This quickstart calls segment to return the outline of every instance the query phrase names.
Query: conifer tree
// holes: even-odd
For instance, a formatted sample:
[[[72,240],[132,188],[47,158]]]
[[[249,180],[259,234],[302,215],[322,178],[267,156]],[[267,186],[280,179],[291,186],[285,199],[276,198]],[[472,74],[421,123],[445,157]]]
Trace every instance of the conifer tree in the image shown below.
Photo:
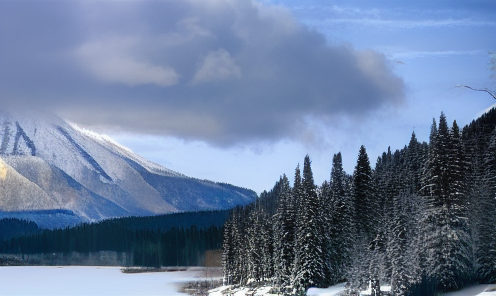
[[[372,172],[368,156],[365,148],[362,144],[360,148],[358,158],[353,177],[354,206],[355,210],[355,215],[354,219],[358,230],[362,232],[364,236],[363,238],[368,243],[372,242],[375,237],[374,228],[375,228],[374,221],[377,217],[377,210],[374,204],[375,201],[373,197],[373,185]]]
[[[322,233],[321,235],[322,239],[321,244],[323,267],[323,278],[320,285],[326,287],[336,283],[336,276],[337,272],[334,260],[333,260],[336,256],[335,244],[331,232],[333,226],[332,224],[333,204],[329,182],[325,181],[324,182],[317,192],[318,198],[318,202],[320,209],[318,212],[318,218],[321,224]]]
[[[260,198],[252,205],[246,215],[247,219],[244,228],[243,246],[240,246],[244,253],[246,270],[240,274],[245,275],[244,280],[249,280],[257,282],[265,282],[272,278],[274,274],[274,268],[273,253],[274,253],[272,225],[270,224],[271,220],[267,212],[266,200]],[[278,181],[275,187],[266,195],[272,198],[278,198],[280,185]]]
[[[281,188],[281,194],[279,200],[278,208],[274,220],[274,261],[276,284],[277,286],[282,287],[289,285],[291,281],[291,277],[292,269],[295,257],[294,253],[295,225],[296,221],[295,208],[293,197],[288,179],[285,174],[280,178]]]
[[[357,163],[353,176],[353,193],[354,221],[356,231],[354,237],[355,250],[353,255],[356,259],[354,261],[352,271],[354,280],[351,286],[361,289],[365,288],[372,276],[375,283],[378,275],[370,273],[372,266],[370,266],[371,260],[371,251],[376,234],[375,230],[378,213],[374,198],[372,172],[365,147],[362,145],[360,148]]]
[[[315,286],[320,286],[324,279],[323,269],[324,267],[322,245],[322,232],[323,234],[322,222],[319,218],[319,206],[317,193],[311,168],[311,163],[308,154],[305,158],[302,182],[301,187],[302,191],[301,208],[297,226],[297,257],[295,266],[294,287],[298,290],[305,290],[310,287]]]
[[[477,267],[477,277],[483,282],[487,282],[491,283],[496,282],[496,128],[492,133],[485,152],[482,165],[482,171],[479,182],[478,199],[474,201],[475,205],[473,210],[474,214],[472,220],[475,230],[475,252]]]
[[[303,191],[301,175],[299,164],[298,164],[295,170],[295,172],[292,191],[292,195],[296,209],[295,214],[295,226],[294,249],[294,261],[292,267],[291,284],[296,290],[301,288],[298,281],[298,273],[300,269],[301,262],[303,254],[303,246],[300,234],[303,213]]]
[[[465,200],[461,191],[459,182],[461,173],[459,168],[461,161],[456,149],[460,149],[457,143],[459,137],[456,125],[450,136],[445,115],[441,113],[438,130],[432,129],[431,136],[431,142],[429,146],[429,153],[423,180],[424,197],[427,201],[425,234],[427,259],[426,263],[427,271],[427,276],[437,280],[439,289],[443,291],[447,291],[459,288],[470,275],[468,242],[470,238],[467,225],[466,212],[464,205]]]
[[[333,156],[333,161],[331,174],[330,191],[331,199],[330,214],[331,222],[329,226],[331,248],[333,253],[330,259],[334,272],[332,282],[335,283],[345,279],[347,271],[351,263],[351,254],[353,246],[353,241],[352,234],[355,233],[353,219],[353,205],[350,197],[350,193],[346,183],[346,176],[342,164],[342,157],[340,152]]]
[[[233,218],[234,220],[233,213],[230,218],[225,222],[224,227],[223,250],[222,260],[223,274],[224,274],[223,281],[223,285],[229,285],[233,283],[233,279],[235,271],[234,264],[234,260],[236,255],[234,247],[234,227]]]

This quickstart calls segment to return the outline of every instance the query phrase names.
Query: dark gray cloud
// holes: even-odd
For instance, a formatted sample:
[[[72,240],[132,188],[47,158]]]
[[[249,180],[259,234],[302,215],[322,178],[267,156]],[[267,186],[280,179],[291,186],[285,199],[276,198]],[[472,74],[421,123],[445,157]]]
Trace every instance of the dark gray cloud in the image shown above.
[[[326,121],[338,115],[365,116],[372,110],[402,102],[404,83],[393,72],[384,56],[374,51],[357,51],[348,45],[329,45],[323,36],[297,23],[287,10],[243,0],[134,1],[0,1],[0,94],[3,105],[33,106],[56,111],[65,117],[80,124],[143,133],[171,135],[183,138],[204,140],[217,145],[223,145],[297,137],[308,119]]]

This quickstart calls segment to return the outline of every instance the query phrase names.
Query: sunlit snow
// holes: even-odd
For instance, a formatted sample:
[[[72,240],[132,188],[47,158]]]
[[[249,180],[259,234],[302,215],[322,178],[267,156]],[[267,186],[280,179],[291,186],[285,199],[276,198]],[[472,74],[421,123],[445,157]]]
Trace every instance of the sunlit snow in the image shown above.
[[[128,274],[122,273],[120,267],[82,267],[78,266],[58,267],[5,267],[0,267],[0,295],[96,295],[166,295],[170,296],[187,295],[178,292],[181,282],[195,281],[203,274],[198,270],[174,272],[157,272]]]
[[[87,267],[77,266],[51,267],[45,266],[21,267],[1,266],[0,271],[0,295],[122,295],[155,295],[184,296],[188,294],[178,292],[182,283],[200,280],[204,280],[205,273],[200,268],[192,268],[186,271],[172,272],[155,272],[126,274],[121,272],[121,267]],[[456,292],[443,294],[443,296],[496,296],[496,285],[476,285]],[[324,289],[310,288],[307,294],[317,296],[340,296],[344,291],[344,283]],[[252,293],[247,287],[233,291],[235,296],[243,296]],[[271,287],[260,287],[257,291],[257,295],[270,296]],[[211,296],[223,295],[222,292],[229,287],[224,286],[210,291]]]
[[[243,288],[232,289],[228,286],[223,286],[209,291],[211,296],[224,296],[226,291],[232,292],[234,296],[257,295],[271,296],[276,294],[269,294],[270,287],[261,287],[257,289],[255,295],[253,289]],[[496,285],[477,285],[475,286],[469,287],[456,292],[441,294],[443,296],[496,296]],[[341,283],[324,289],[320,288],[311,288],[307,291],[307,295],[318,296],[341,296],[345,295],[345,283]],[[381,291],[390,291],[390,286],[381,286]],[[361,291],[360,295],[370,295],[370,290]]]

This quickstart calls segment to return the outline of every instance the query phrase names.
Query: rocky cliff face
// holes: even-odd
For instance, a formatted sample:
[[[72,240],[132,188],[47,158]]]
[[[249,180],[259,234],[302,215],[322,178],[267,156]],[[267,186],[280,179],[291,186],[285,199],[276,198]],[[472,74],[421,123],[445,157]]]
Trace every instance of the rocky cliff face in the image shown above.
[[[151,215],[185,211],[224,209],[251,202],[256,195],[253,191],[225,184],[190,178],[144,159],[116,143],[112,139],[74,126],[57,117],[34,114],[18,114],[0,113],[0,217],[14,217],[30,219],[47,227],[61,226],[78,222],[99,220],[107,218],[137,215]]]

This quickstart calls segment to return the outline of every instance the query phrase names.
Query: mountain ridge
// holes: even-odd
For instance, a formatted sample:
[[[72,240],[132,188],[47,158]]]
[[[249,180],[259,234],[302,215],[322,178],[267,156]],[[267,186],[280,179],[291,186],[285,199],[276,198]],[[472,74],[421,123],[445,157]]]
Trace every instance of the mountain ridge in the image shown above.
[[[69,210],[82,222],[91,222],[109,218],[131,216],[144,216],[189,211],[226,209],[253,201],[256,192],[232,185],[191,178],[145,159],[110,138],[82,128],[54,116],[35,114],[28,115],[0,112],[0,218],[10,217],[19,218],[21,213],[39,210]],[[37,217],[31,213],[30,220],[38,219],[42,226],[49,227],[74,224],[74,217],[68,217],[67,223],[63,223],[63,219],[50,221],[49,216]]]

